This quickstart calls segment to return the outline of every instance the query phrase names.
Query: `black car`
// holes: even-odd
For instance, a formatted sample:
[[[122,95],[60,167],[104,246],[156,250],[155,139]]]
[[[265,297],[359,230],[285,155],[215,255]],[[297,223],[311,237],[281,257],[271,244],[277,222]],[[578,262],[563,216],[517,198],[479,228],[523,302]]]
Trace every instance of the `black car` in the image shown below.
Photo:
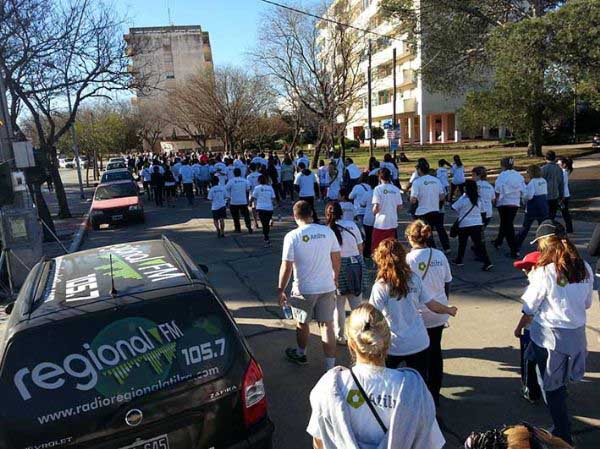
[[[5,333],[0,339],[0,449],[53,448],[138,449],[271,448],[273,426],[267,415],[267,405],[262,372],[224,303],[213,290],[205,276],[179,246],[164,239],[116,245],[72,254],[39,263],[31,271],[15,303],[7,310],[10,314]]]

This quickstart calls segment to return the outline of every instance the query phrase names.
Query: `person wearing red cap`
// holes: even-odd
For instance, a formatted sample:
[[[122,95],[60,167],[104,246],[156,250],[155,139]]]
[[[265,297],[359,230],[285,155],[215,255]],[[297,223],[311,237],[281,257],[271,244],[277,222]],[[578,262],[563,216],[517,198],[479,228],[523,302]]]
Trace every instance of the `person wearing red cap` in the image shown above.
[[[525,352],[531,341],[529,329],[525,328],[520,338],[520,359],[521,379],[522,383],[521,392],[523,398],[530,402],[534,402],[540,399],[541,395],[541,390],[537,378],[535,364],[525,358]],[[513,264],[514,267],[524,272],[527,277],[538,262],[541,253],[536,251],[526,255],[522,260],[515,261]]]

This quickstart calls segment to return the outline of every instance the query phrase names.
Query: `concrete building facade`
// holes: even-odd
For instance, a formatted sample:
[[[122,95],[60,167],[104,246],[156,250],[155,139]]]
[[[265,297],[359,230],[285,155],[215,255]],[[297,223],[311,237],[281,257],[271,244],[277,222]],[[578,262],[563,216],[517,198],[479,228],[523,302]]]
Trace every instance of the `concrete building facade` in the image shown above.
[[[456,112],[464,102],[464,96],[458,97],[446,96],[430,91],[418,74],[423,60],[419,50],[413,51],[407,42],[408,37],[399,22],[382,16],[379,9],[380,0],[335,0],[329,8],[330,13],[342,2],[349,2],[352,13],[348,19],[350,24],[361,29],[367,29],[377,33],[366,37],[371,39],[372,53],[371,63],[372,71],[372,127],[391,128],[393,113],[393,50],[396,49],[396,117],[401,133],[402,144],[425,144],[457,142],[462,138]],[[358,139],[362,130],[368,126],[368,117],[367,86],[361,90],[361,101],[346,129],[346,136],[351,139]],[[367,80],[368,60],[365,47],[359,50],[366,54],[361,59],[361,67]],[[387,143],[387,134],[383,143]]]
[[[203,30],[199,24],[189,26],[170,26],[131,28],[124,38],[127,43],[127,54],[130,58],[131,62],[129,69],[135,78],[142,80],[146,88],[136,91],[136,96],[133,100],[133,105],[141,108],[145,104],[155,103],[159,105],[168,100],[169,92],[190,77],[203,72],[210,76],[214,74],[213,59],[209,33]],[[190,150],[197,149],[198,145],[189,135],[180,128],[171,125],[167,125],[163,128],[161,142],[152,150],[159,151],[164,148],[176,150]],[[217,145],[218,142],[210,141],[210,143]]]

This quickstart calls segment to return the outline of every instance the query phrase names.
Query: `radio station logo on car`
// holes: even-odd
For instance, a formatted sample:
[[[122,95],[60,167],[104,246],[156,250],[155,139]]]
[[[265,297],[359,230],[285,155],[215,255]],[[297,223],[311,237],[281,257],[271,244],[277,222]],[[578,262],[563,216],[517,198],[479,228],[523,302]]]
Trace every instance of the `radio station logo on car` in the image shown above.
[[[23,400],[30,400],[41,390],[56,390],[69,387],[82,391],[95,390],[106,397],[165,380],[169,375],[173,363],[176,357],[176,342],[185,336],[175,321],[156,323],[145,318],[125,318],[112,323],[101,330],[92,341],[83,343],[79,352],[67,355],[62,361],[43,361],[34,366],[21,368],[14,376],[14,384]]]

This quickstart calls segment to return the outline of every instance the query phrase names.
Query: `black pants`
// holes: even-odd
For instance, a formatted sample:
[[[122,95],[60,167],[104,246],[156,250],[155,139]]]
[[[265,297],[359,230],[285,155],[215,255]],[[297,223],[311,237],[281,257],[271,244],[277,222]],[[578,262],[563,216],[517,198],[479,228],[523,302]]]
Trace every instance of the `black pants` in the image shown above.
[[[462,262],[463,260],[467,245],[468,239],[471,238],[474,248],[475,254],[484,262],[484,266],[491,264],[491,262],[482,238],[482,226],[472,226],[459,228],[458,233],[459,244],[458,253],[456,260],[458,262]]]
[[[549,219],[553,220],[555,219],[560,205],[559,200],[560,199],[550,199],[548,200],[549,212]]]
[[[407,367],[414,369],[420,373],[426,383],[428,379],[429,351],[429,348],[415,354],[404,356],[400,356],[388,355],[386,359],[386,367],[388,368],[395,369],[399,367],[402,362],[405,362]]]
[[[282,184],[282,196],[283,200],[286,200],[288,193],[291,200],[292,201],[294,201],[294,189],[293,182],[294,181],[291,180],[287,181],[283,181]]]
[[[455,184],[451,183],[451,187],[450,196],[451,201],[453,201],[454,195],[456,190],[458,189],[460,196],[463,194],[464,194],[464,183],[462,184]]]
[[[532,400],[537,400],[541,398],[541,389],[537,379],[536,366],[535,362],[531,362],[524,357],[527,348],[531,342],[529,330],[524,330],[523,334],[520,338],[520,347],[521,361],[520,365],[521,369],[521,376],[523,393],[527,395]]]
[[[318,223],[319,219],[315,208],[315,200],[314,196],[309,196],[311,197],[299,197],[299,200],[308,202],[311,207],[313,216],[313,219],[314,223]]]
[[[153,186],[152,188],[154,196],[155,201],[155,205],[161,207],[163,206],[163,187],[161,186]]]
[[[443,248],[445,250],[450,248],[449,238],[445,229],[443,221],[444,215],[439,212],[430,212],[426,214],[421,216],[415,217],[422,220],[436,230],[438,237]],[[432,248],[436,248],[435,242],[432,235],[428,241],[428,245]]]
[[[443,374],[443,357],[441,345],[442,334],[445,326],[438,326],[440,327],[428,328],[427,330],[430,339],[428,373],[428,378],[427,385],[437,407],[439,405],[440,391],[442,386]]]
[[[569,207],[569,198],[565,197],[563,200],[561,207],[562,215],[564,220],[567,233],[572,233],[574,232],[573,227],[572,216],[571,218]]]
[[[193,183],[187,183],[183,184],[183,189],[189,205],[193,205],[194,196],[193,187]]]
[[[364,231],[365,232],[365,236],[363,248],[363,257],[366,258],[371,258],[371,248],[372,240],[373,226],[363,225]]]
[[[251,223],[249,211],[247,205],[230,205],[230,209],[231,213],[234,223],[235,231],[241,233],[240,212],[243,217],[245,222],[246,227],[250,232],[251,228]]]
[[[273,211],[262,210],[258,210],[258,215],[261,222],[262,229],[264,237],[265,242],[269,242],[270,240],[269,236],[270,230],[270,223],[273,215]]]
[[[500,206],[498,208],[500,219],[499,232],[497,237],[494,242],[494,246],[499,247],[501,246],[505,238],[509,246],[512,256],[516,256],[518,249],[516,241],[514,225],[514,221],[518,211],[518,206]]]

